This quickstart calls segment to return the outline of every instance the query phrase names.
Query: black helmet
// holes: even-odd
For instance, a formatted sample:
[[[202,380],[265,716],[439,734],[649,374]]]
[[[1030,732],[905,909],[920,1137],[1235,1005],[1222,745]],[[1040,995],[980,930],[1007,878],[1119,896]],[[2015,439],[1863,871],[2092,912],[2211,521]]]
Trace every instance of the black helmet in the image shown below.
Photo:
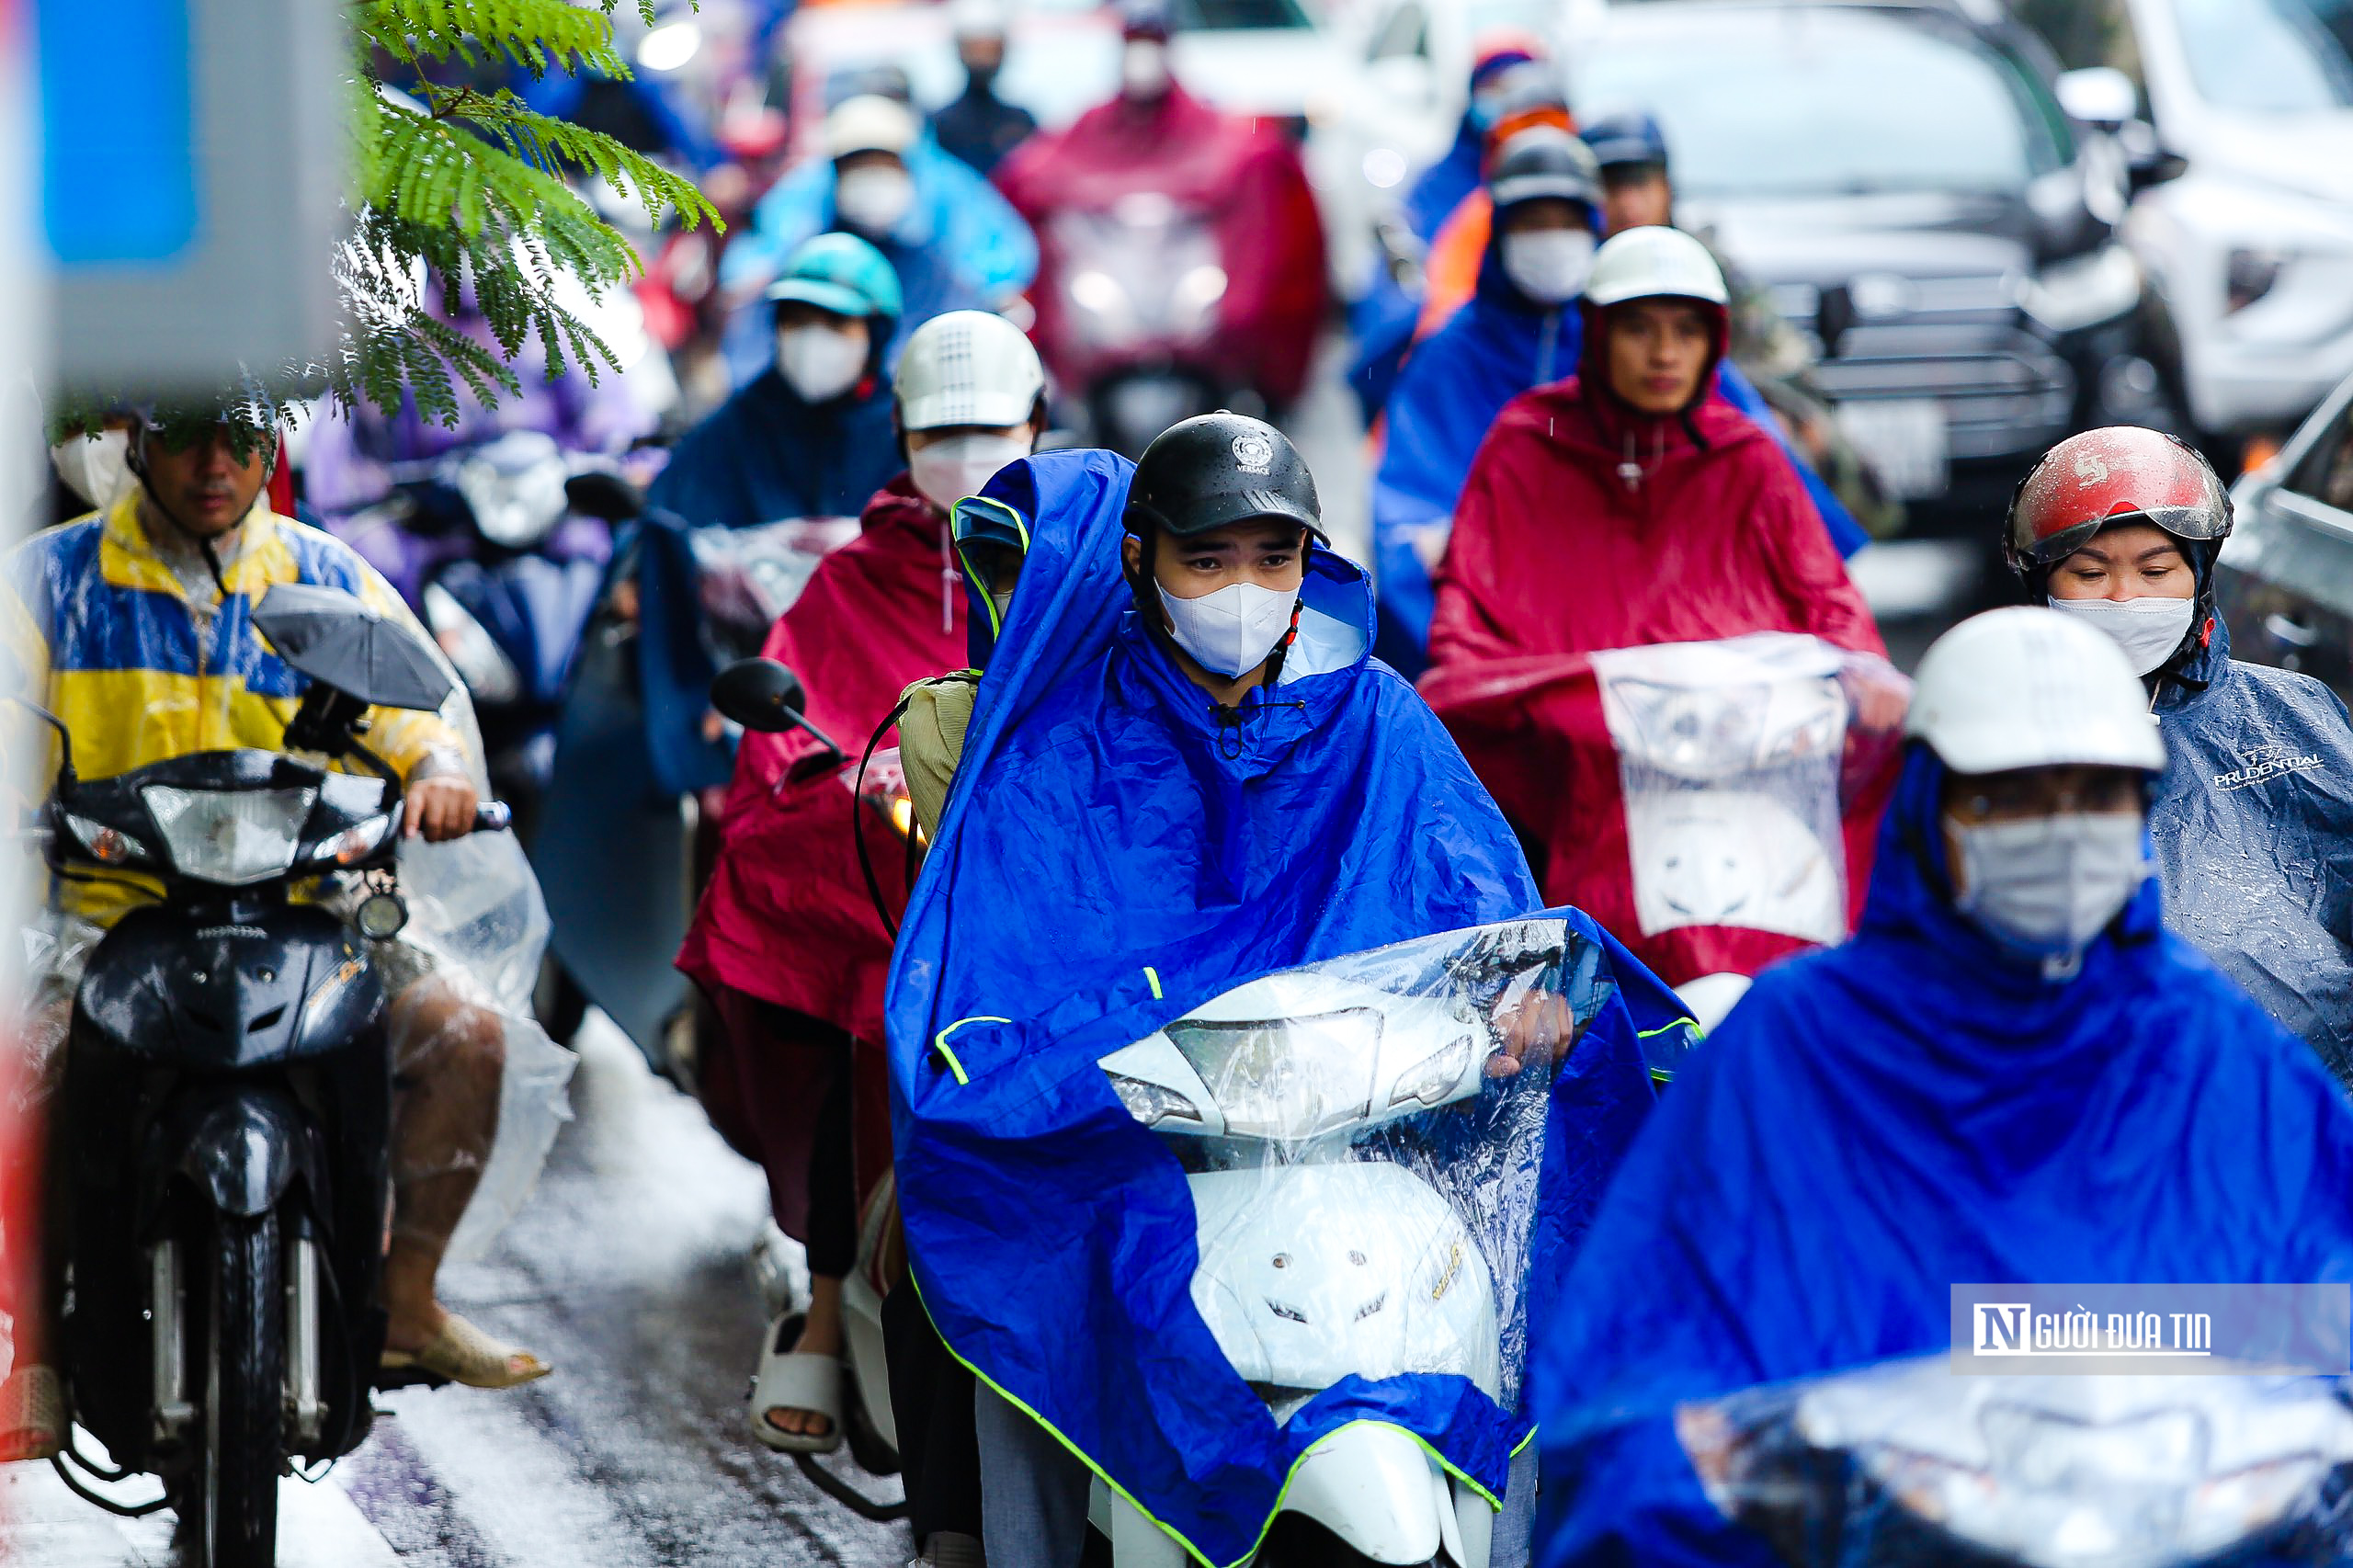
[[[1259,517],[1295,520],[1321,539],[1320,507],[1312,473],[1290,441],[1277,428],[1257,419],[1222,410],[1184,420],[1154,437],[1138,460],[1127,504],[1134,520],[1182,539]]]
[[[1569,200],[1586,213],[1589,226],[1599,229],[1594,213],[1600,196],[1598,166],[1590,149],[1576,137],[1552,125],[1535,125],[1511,135],[1498,149],[1485,178],[1495,210],[1499,213],[1523,202],[1548,198]]]

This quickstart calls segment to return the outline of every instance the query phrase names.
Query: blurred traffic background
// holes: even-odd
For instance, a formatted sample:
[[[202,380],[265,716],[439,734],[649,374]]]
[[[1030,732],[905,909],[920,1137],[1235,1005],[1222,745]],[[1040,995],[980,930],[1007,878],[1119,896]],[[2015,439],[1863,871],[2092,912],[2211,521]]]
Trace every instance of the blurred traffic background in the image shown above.
[[[1750,375],[1818,463],[1836,446],[1861,465],[1842,489],[1878,540],[1850,563],[1902,653],[1994,587],[1993,519],[2030,458],[2073,430],[2126,421],[2189,436],[2231,477],[2287,450],[2291,469],[2260,506],[2296,539],[2260,554],[2272,589],[2238,646],[2265,660],[2342,663],[2343,611],[2325,597],[2353,486],[2336,434],[2295,432],[2353,370],[2353,5],[2337,0],[1173,0],[1164,69],[1208,114],[1118,142],[1100,129],[1041,159],[1035,139],[1142,87],[1133,14],[1084,0],[676,1],[646,21],[623,6],[614,17],[635,78],[533,77],[494,56],[479,75],[654,157],[699,185],[728,225],[648,229],[642,206],[604,199],[644,258],[642,279],[588,312],[623,368],[593,388],[578,373],[449,430],[370,411],[296,435],[306,504],[333,519],[380,501],[404,467],[523,429],[654,472],[664,447],[767,364],[766,290],[794,244],[830,226],[881,239],[908,290],[906,320],[961,304],[1003,309],[1036,332],[1055,381],[1061,438],[1127,447],[1199,407],[1267,409],[1307,445],[1344,548],[1370,559],[1369,501],[1395,366],[1469,290],[1484,231],[1477,174],[1498,112],[1539,122],[1553,97],[1571,129],[1646,119],[1659,138],[1677,223],[1704,234],[1738,276]],[[872,97],[908,106],[917,123],[906,133],[837,110]],[[1280,162],[1293,154],[1313,208],[1293,205]],[[911,196],[870,175],[904,167]],[[1252,145],[1235,118],[1284,150]]]

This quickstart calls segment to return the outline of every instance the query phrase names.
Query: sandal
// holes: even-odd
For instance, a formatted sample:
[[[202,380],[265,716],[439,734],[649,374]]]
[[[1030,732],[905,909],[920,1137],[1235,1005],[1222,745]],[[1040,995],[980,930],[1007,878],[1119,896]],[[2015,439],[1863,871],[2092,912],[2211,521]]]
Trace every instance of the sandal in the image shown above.
[[[551,1369],[529,1352],[499,1343],[461,1316],[449,1312],[440,1332],[423,1348],[413,1353],[386,1349],[381,1358],[381,1367],[391,1371],[414,1368],[466,1386],[485,1389],[507,1389],[547,1376]]]
[[[835,1451],[842,1443],[841,1390],[842,1369],[839,1357],[784,1349],[798,1339],[803,1319],[797,1313],[780,1313],[772,1321],[747,1403],[747,1412],[755,1437],[771,1450],[824,1455]],[[779,1408],[808,1412],[826,1417],[829,1426],[824,1433],[786,1432],[768,1420],[767,1411]]]
[[[63,1384],[53,1368],[34,1364],[13,1372],[0,1386],[0,1462],[51,1459],[63,1449],[66,1426],[65,1404]]]

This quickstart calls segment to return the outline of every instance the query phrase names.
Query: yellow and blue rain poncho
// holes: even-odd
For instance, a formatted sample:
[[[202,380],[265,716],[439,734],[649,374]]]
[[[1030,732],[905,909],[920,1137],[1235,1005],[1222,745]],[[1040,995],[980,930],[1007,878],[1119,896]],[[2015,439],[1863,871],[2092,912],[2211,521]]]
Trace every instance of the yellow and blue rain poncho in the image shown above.
[[[132,492],[110,509],[40,532],[9,554],[0,600],[0,636],[26,672],[21,692],[62,718],[72,734],[75,769],[84,778],[109,777],[171,757],[201,751],[245,747],[275,751],[309,682],[266,644],[252,622],[253,607],[277,584],[303,583],[343,588],[382,615],[415,624],[396,592],[351,549],[331,536],[256,505],[221,563],[224,597],[197,600],[149,540],[139,517],[140,493]],[[437,713],[374,709],[364,743],[405,779],[429,760],[461,772],[468,752],[457,730]],[[131,887],[92,883],[60,887],[60,904],[103,924],[139,900]],[[45,728],[47,761],[17,776],[41,790],[56,769],[56,743]],[[210,634],[200,623],[211,608]]]

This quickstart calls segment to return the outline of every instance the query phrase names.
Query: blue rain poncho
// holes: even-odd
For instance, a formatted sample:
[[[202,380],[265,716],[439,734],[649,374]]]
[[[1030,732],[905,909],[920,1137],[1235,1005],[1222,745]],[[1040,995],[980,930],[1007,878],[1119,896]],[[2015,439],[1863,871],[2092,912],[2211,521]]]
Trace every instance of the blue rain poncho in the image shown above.
[[[1569,1276],[1557,1319],[1539,1344],[1532,1396],[1544,1426],[1539,1563],[1771,1563],[1761,1540],[1727,1523],[1702,1494],[1671,1426],[1675,1403],[1949,1347],[1949,1287],[1968,1281],[2340,1282],[2353,1278],[2353,1115],[2317,1061],[2186,944],[2164,931],[2157,883],[2149,881],[2063,983],[2007,955],[1949,905],[1938,812],[1942,765],[1915,747],[1887,819],[1861,927],[1848,943],[1768,970],[1665,1096],[1626,1161]]]
[[[1023,518],[1030,539],[1020,586],[984,677],[941,824],[902,929],[887,1000],[898,1184],[915,1279],[947,1345],[1211,1562],[1236,1562],[1253,1548],[1291,1468],[1315,1437],[1365,1417],[1414,1430],[1477,1483],[1498,1494],[1526,1424],[1461,1377],[1427,1374],[1335,1384],[1282,1428],[1225,1359],[1188,1291],[1199,1258],[1192,1200],[1176,1159],[1123,1108],[1097,1061],[1235,984],[1277,969],[1534,912],[1542,903],[1514,836],[1437,720],[1399,676],[1368,658],[1370,595],[1360,570],[1320,550],[1311,556],[1301,638],[1279,685],[1221,711],[1140,628],[1117,556],[1131,465],[1106,452],[1042,455],[1008,467],[985,489]],[[1569,911],[1563,924],[1609,980],[1607,997],[1554,1081],[1532,1291],[1584,1219],[1651,1098],[1640,1030],[1681,1033],[1675,998],[1582,916]]]
[[[1491,243],[1474,298],[1435,334],[1414,348],[1387,397],[1385,442],[1371,496],[1376,564],[1383,615],[1383,654],[1420,657],[1426,646],[1435,592],[1417,537],[1434,528],[1443,533],[1487,430],[1512,397],[1576,372],[1583,351],[1584,318],[1577,305],[1546,309],[1530,301],[1509,282]],[[1851,556],[1869,537],[1813,468],[1796,455],[1778,420],[1746,378],[1726,358],[1719,370],[1718,388],[1726,400],[1774,437],[1803,479],[1810,497],[1841,555]]]
[[[2353,731],[2345,706],[2329,688],[2308,676],[2229,659],[2227,634],[2218,619],[2211,644],[2166,683],[2156,706],[2169,760],[2152,811],[2151,827],[2166,891],[2167,921],[2287,1028],[2304,1038],[2342,1081],[2353,1085]]]

